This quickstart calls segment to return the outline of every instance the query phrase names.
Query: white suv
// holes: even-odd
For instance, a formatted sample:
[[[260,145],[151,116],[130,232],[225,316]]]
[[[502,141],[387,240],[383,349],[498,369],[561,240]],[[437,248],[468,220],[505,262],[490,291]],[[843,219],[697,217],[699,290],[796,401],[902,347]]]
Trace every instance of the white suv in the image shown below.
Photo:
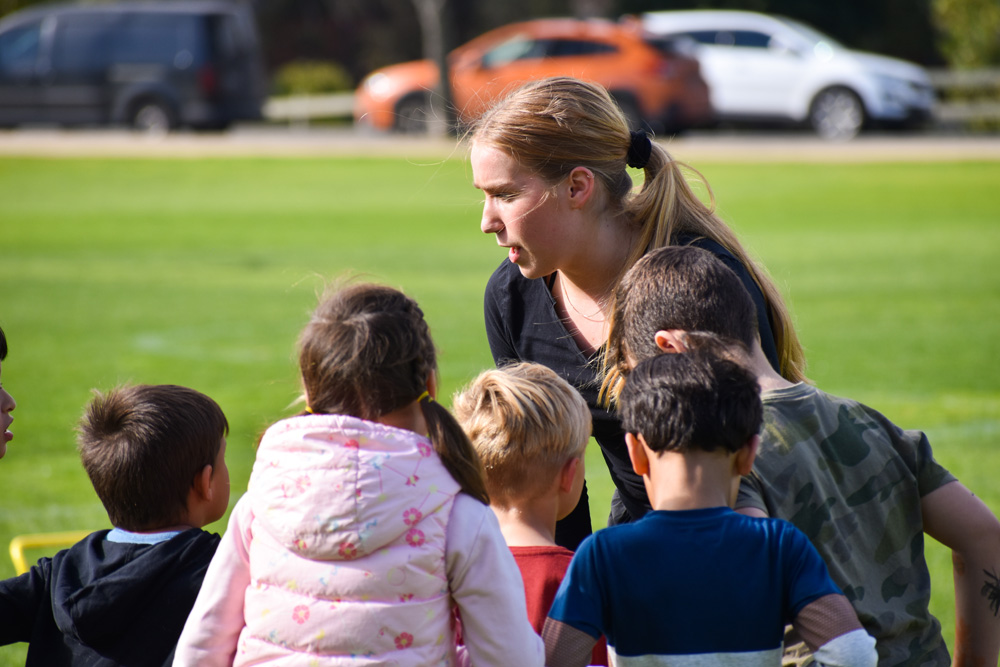
[[[651,33],[674,42],[677,47],[690,49],[700,62],[702,75],[709,86],[712,103],[719,119],[740,120],[763,120],[808,121],[819,135],[841,141],[854,137],[868,121],[892,125],[915,126],[929,119],[935,97],[926,71],[914,63],[848,49],[829,37],[805,25],[786,18],[750,12],[705,10],[701,11],[661,11],[642,14],[642,26]]]

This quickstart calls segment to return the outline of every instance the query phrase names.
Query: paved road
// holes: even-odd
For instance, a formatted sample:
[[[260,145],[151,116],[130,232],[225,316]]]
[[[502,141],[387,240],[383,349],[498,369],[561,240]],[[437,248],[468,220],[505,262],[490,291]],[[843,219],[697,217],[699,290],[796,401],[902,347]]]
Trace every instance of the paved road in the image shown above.
[[[181,132],[159,137],[148,137],[121,130],[87,130],[25,129],[0,132],[0,156],[53,156],[192,157],[229,156],[398,156],[415,159],[437,159],[467,156],[467,145],[456,140],[387,135],[361,134],[349,128],[317,128],[247,125],[220,134]],[[806,133],[767,133],[699,132],[663,142],[678,159],[694,163],[713,160],[747,162],[776,161],[829,162],[1000,160],[1000,135],[912,135],[870,134],[845,143],[826,142]]]

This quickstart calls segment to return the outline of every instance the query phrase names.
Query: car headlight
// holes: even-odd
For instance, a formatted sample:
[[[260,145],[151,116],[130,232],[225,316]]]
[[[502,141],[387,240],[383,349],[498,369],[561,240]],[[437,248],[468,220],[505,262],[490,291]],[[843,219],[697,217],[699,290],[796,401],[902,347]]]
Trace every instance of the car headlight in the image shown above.
[[[922,87],[915,82],[910,81],[890,76],[880,75],[875,77],[880,87],[883,98],[888,102],[896,104],[912,104],[923,96]]]
[[[385,73],[374,73],[367,78],[364,83],[365,90],[373,97],[378,98],[383,98],[388,97],[391,93],[391,79]]]

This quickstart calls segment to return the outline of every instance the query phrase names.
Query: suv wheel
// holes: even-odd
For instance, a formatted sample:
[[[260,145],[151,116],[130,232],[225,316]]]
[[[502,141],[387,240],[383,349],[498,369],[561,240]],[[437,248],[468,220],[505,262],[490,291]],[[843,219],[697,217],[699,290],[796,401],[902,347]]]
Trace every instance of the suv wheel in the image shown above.
[[[860,131],[864,125],[865,117],[864,109],[860,99],[853,91],[843,87],[836,87],[822,90],[813,100],[809,114],[809,122],[818,135],[826,139],[838,141],[844,141],[854,138]]]
[[[152,135],[161,135],[166,133],[175,126],[174,116],[171,108],[166,104],[158,100],[144,100],[136,104],[131,115],[131,125],[135,130]]]
[[[423,94],[413,94],[402,99],[396,106],[394,128],[397,132],[408,134],[424,134],[428,133],[431,120],[430,98]]]

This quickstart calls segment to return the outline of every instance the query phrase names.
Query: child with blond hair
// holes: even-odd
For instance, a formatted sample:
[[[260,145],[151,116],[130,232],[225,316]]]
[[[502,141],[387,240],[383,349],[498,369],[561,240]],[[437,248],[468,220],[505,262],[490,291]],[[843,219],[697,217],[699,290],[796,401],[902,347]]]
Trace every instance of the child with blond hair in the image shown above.
[[[454,411],[483,463],[491,508],[498,517],[504,538],[520,569],[526,596],[528,615],[535,630],[540,634],[554,597],[574,553],[555,543],[556,522],[569,514],[579,502],[584,479],[584,453],[591,431],[591,415],[582,396],[555,372],[539,364],[523,362],[482,373],[453,399]],[[605,645],[601,641],[594,650],[590,664],[607,665]]]

